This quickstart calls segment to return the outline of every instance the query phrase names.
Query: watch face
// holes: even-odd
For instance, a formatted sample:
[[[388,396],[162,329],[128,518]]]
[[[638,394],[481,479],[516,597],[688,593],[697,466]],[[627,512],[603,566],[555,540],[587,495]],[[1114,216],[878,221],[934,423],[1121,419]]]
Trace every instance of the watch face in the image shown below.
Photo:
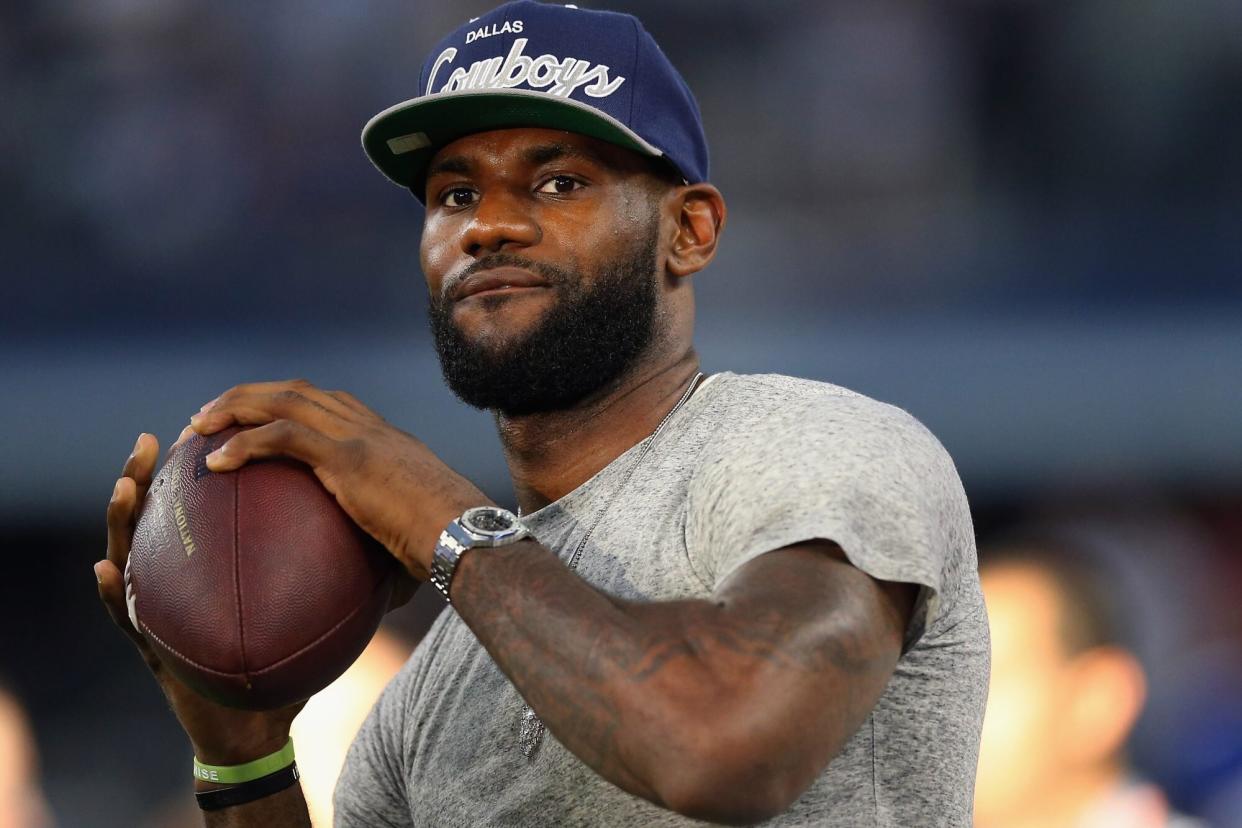
[[[461,518],[462,524],[469,530],[478,534],[491,535],[503,534],[515,528],[517,521],[516,516],[505,510],[487,507],[478,507],[467,511]]]

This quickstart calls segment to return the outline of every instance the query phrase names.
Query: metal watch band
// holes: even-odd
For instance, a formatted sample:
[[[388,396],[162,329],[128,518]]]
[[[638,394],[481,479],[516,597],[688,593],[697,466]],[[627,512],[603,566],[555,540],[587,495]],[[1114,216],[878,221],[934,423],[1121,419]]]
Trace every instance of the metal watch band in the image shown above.
[[[451,530],[456,528],[460,531],[459,523],[456,519],[446,527],[440,535],[434,551],[430,579],[431,583],[436,587],[445,599],[451,603],[449,592],[451,582],[461,555],[468,547],[459,540]]]
[[[463,515],[449,523],[440,535],[434,551],[429,579],[446,600],[451,603],[450,587],[461,556],[468,550],[480,547],[491,548],[512,544],[530,536],[529,532],[516,516],[506,510],[493,507],[477,507],[466,511]],[[502,531],[472,530],[468,528],[479,516],[504,519],[511,527]]]

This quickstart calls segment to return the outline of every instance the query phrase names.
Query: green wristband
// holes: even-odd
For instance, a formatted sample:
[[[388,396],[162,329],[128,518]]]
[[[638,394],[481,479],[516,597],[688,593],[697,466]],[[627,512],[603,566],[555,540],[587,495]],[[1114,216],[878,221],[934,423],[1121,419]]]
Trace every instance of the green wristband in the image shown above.
[[[284,747],[276,752],[244,764],[225,766],[219,766],[203,764],[195,756],[193,771],[195,778],[206,781],[227,784],[240,784],[264,777],[281,770],[293,764],[295,757],[293,743],[291,737]]]

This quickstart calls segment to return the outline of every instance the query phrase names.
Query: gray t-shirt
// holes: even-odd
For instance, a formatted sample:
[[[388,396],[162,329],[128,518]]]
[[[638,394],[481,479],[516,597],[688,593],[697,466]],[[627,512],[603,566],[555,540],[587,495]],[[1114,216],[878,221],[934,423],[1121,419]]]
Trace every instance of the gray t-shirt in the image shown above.
[[[896,672],[868,719],[789,811],[765,824],[784,826],[968,826],[989,667],[988,629],[979,585],[973,532],[964,491],[948,454],[927,430],[904,411],[832,385],[775,375],[733,375],[715,375],[672,417],[640,467],[634,468],[643,444],[633,447],[576,490],[524,519],[540,542],[566,560],[602,511],[606,510],[581,555],[577,572],[596,588],[624,599],[654,601],[708,597],[737,567],[766,552],[816,537],[836,542],[854,565],[878,579],[919,584],[920,595]],[[548,733],[530,760],[518,748],[523,700],[451,607],[444,613],[372,710],[350,751],[334,797],[337,826],[655,826],[699,824],[626,793],[594,773]]]

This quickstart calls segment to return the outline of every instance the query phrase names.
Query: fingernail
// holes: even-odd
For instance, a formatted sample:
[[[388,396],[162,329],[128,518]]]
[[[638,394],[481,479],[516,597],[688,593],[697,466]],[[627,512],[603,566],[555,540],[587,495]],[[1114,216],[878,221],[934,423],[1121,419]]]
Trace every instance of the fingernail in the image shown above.
[[[102,576],[100,572],[100,566],[101,562],[98,562],[92,566],[96,579],[98,585],[102,585]]]
[[[204,404],[200,409],[200,413],[205,412],[215,404],[218,398],[213,398],[213,399]]]
[[[112,495],[112,499],[115,500],[118,498],[120,490],[121,482],[119,478],[114,485],[114,489]]]
[[[205,416],[203,412],[199,413],[191,416],[190,421],[190,426],[193,428],[199,427],[205,419]]]
[[[141,445],[142,437],[146,434],[143,431],[138,437],[135,443],[133,453],[136,454],[139,450]]]
[[[205,462],[209,469],[212,469],[223,461],[223,458],[225,447],[222,447],[206,455]]]

